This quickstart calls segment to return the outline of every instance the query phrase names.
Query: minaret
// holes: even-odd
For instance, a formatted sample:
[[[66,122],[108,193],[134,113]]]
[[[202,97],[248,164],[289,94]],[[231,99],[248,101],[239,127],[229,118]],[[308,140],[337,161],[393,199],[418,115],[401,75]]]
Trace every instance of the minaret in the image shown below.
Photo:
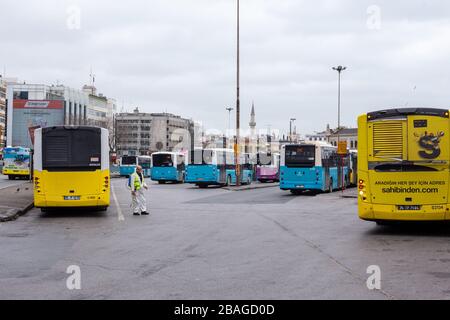
[[[251,131],[254,132],[256,127],[255,112],[254,106],[254,102],[252,102],[251,117],[249,124]]]

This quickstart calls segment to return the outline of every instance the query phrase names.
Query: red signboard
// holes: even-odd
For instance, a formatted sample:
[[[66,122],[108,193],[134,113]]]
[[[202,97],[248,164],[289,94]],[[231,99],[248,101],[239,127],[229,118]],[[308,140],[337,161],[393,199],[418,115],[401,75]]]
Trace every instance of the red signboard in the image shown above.
[[[14,109],[63,109],[64,105],[64,101],[62,100],[26,100],[16,99],[13,101],[13,105]]]

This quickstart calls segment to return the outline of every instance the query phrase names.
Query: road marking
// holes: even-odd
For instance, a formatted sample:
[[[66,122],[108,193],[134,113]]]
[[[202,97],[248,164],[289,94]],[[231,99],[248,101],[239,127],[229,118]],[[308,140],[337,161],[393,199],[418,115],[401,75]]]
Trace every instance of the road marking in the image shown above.
[[[118,220],[120,221],[124,221],[125,219],[124,214],[123,216],[122,210],[120,206],[115,192],[114,189],[113,185],[111,183],[111,188],[114,202],[116,206],[118,214]]]

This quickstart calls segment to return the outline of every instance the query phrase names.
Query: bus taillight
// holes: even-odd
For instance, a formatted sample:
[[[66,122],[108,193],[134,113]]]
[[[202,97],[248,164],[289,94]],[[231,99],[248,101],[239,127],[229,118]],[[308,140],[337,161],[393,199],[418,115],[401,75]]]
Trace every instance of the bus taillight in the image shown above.
[[[359,189],[361,189],[361,190],[365,188],[365,185],[364,180],[360,179],[359,182]]]

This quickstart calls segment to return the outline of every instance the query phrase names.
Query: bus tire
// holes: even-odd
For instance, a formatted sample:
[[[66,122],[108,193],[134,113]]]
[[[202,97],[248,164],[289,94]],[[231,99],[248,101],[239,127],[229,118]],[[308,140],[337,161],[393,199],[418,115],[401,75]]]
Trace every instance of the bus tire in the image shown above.
[[[200,184],[197,186],[201,189],[204,189],[208,187],[208,185],[204,184]]]
[[[301,192],[301,190],[292,189],[290,190],[291,194],[295,195],[299,195]]]
[[[158,181],[158,184],[165,184],[165,181]]]

